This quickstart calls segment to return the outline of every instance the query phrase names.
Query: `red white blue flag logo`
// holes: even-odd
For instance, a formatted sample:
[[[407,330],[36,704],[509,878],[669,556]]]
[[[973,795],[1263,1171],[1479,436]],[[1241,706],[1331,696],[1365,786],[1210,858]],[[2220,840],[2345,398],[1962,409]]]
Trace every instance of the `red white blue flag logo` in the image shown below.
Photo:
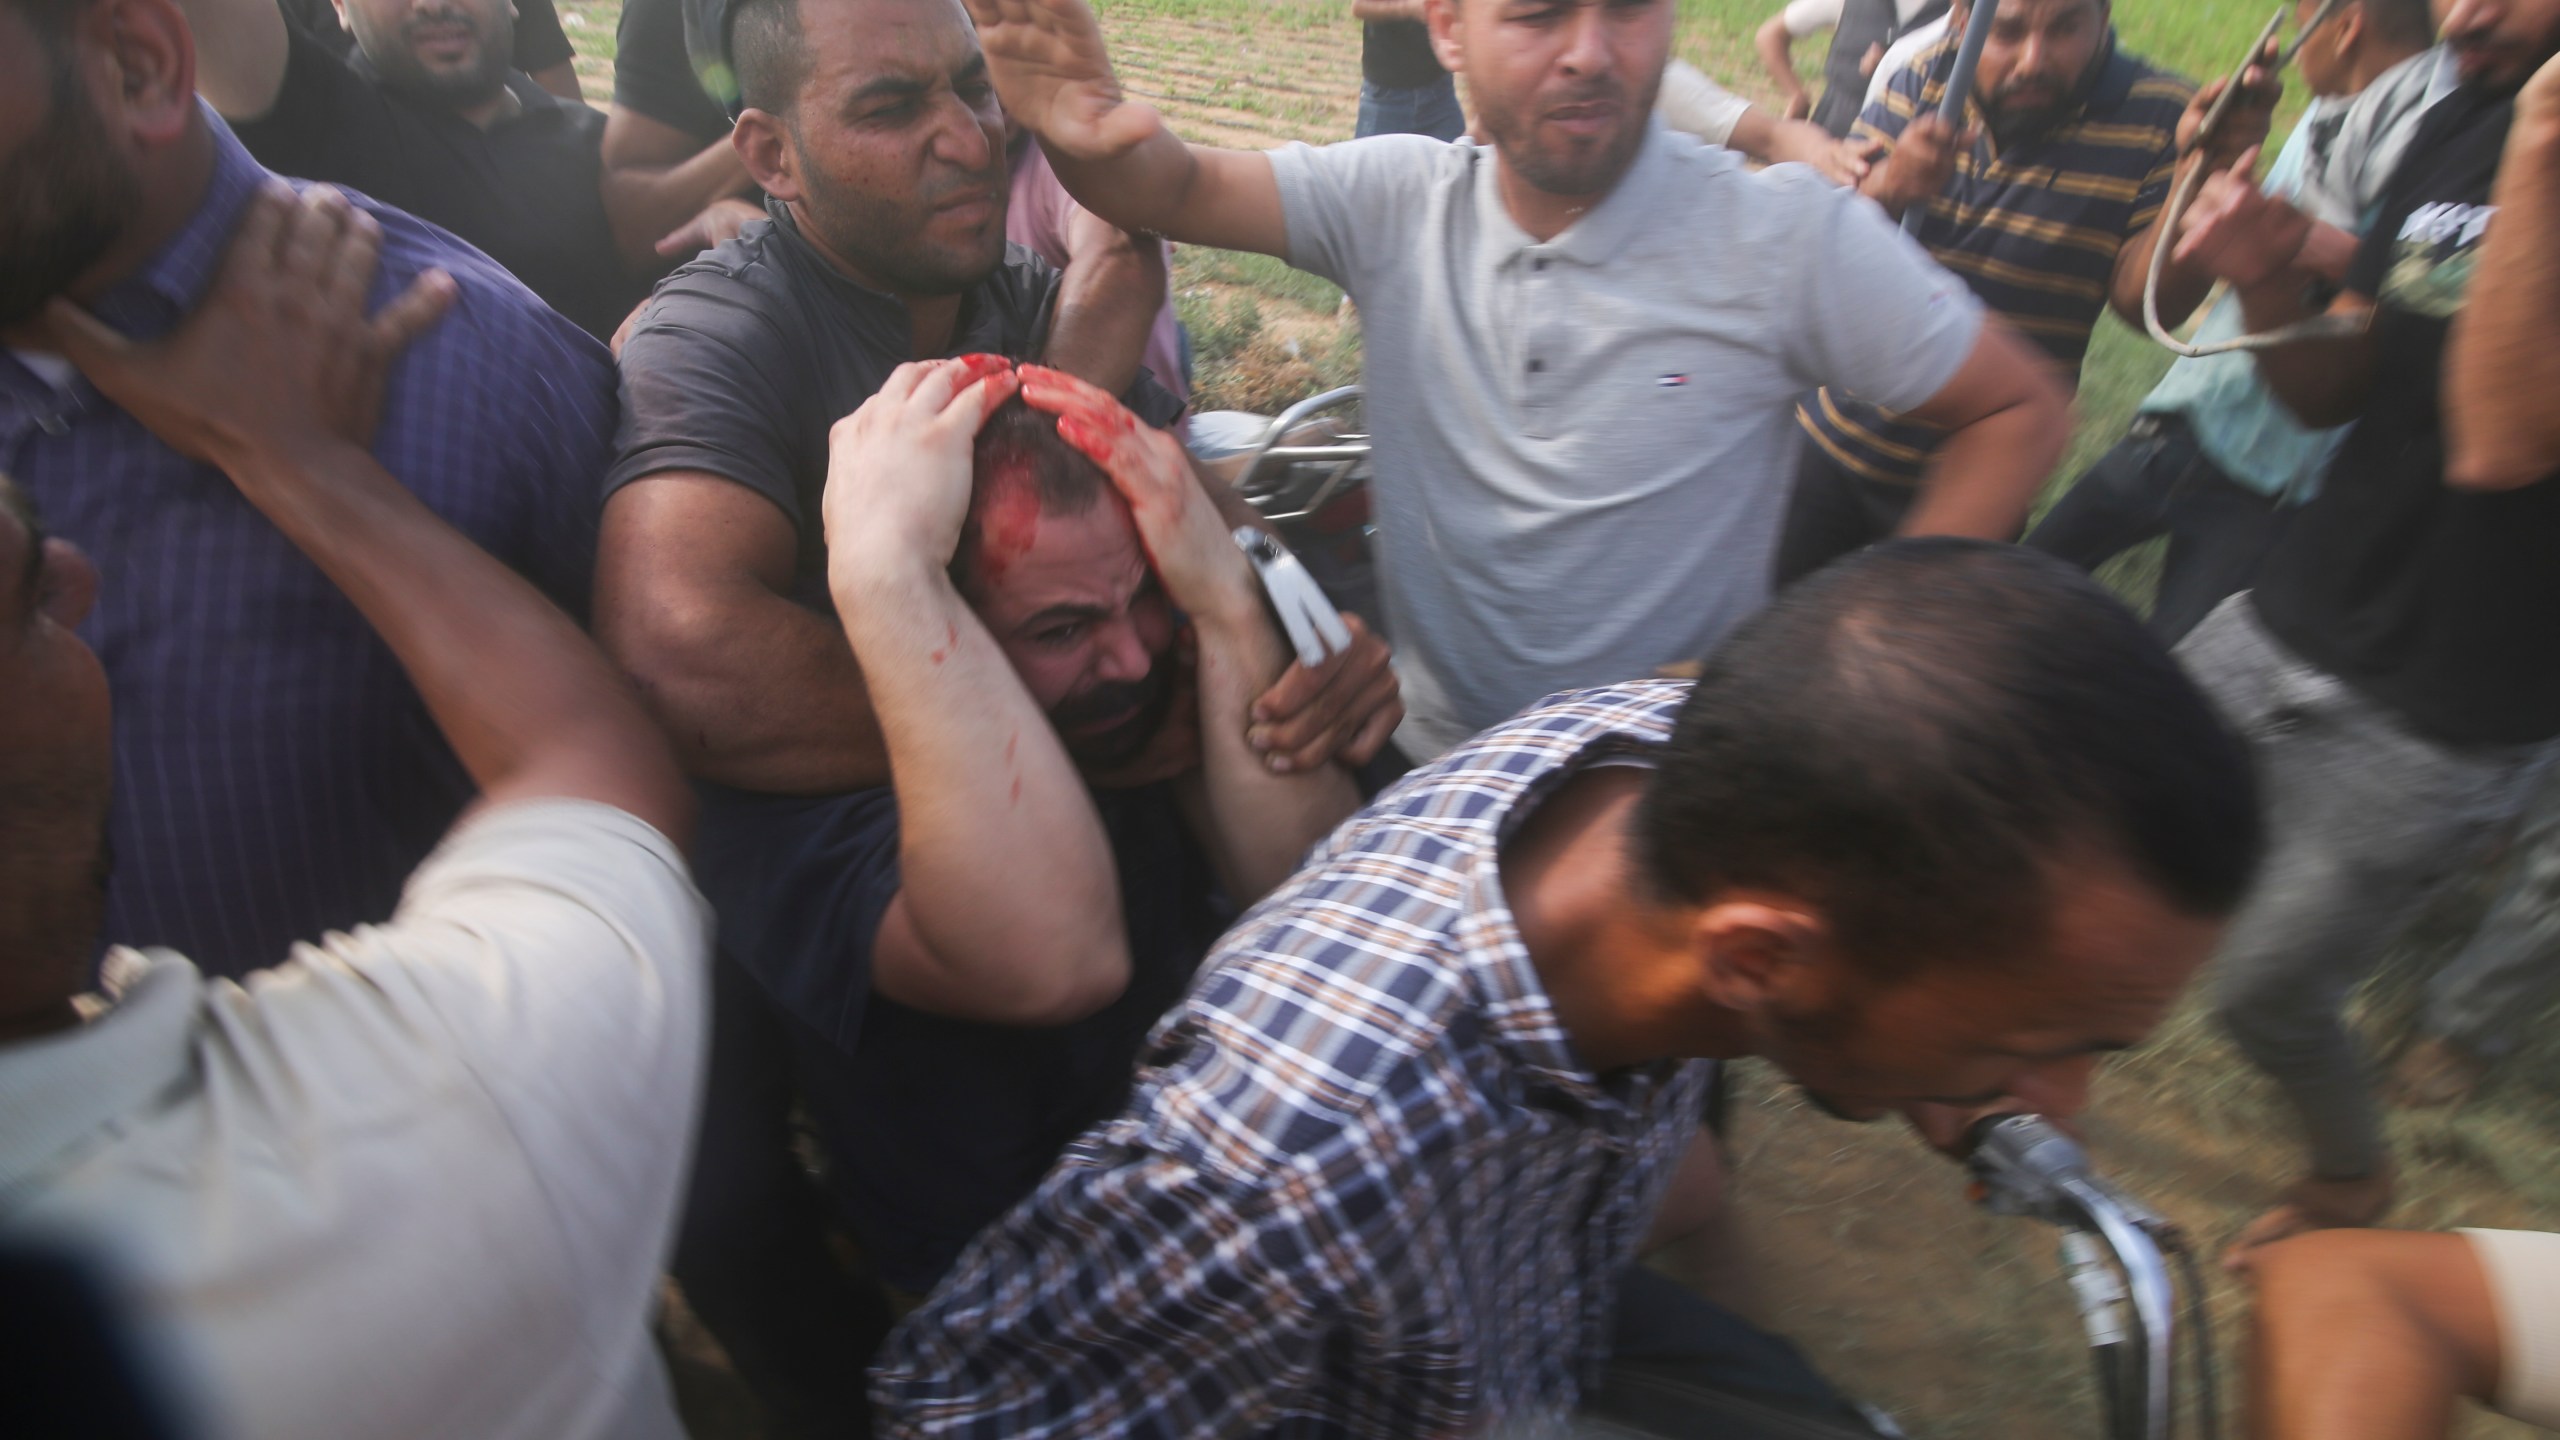
[[[1660,376],[1657,381],[1658,386],[1664,388],[1673,388],[1687,385],[1692,377],[1687,373],[1671,373]]]

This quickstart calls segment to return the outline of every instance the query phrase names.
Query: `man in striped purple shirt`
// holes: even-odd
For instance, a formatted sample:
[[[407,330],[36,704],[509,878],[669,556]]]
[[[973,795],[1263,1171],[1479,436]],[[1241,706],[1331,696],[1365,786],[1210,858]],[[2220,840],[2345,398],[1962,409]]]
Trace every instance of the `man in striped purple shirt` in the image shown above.
[[[473,792],[390,653],[333,585],[214,470],[180,457],[78,376],[33,321],[47,299],[66,295],[120,333],[144,339],[168,332],[200,302],[241,213],[267,174],[193,95],[194,43],[167,0],[4,0],[51,39],[14,50],[0,89],[0,460],[59,533],[89,553],[107,583],[80,634],[106,664],[118,706],[105,944],[168,944],[219,976],[277,963],[298,939],[389,917],[405,881]],[[372,448],[383,465],[443,519],[581,614],[615,410],[614,375],[604,350],[462,241],[396,210],[359,199],[384,229],[375,304],[435,267],[460,287],[453,313],[395,364]]]

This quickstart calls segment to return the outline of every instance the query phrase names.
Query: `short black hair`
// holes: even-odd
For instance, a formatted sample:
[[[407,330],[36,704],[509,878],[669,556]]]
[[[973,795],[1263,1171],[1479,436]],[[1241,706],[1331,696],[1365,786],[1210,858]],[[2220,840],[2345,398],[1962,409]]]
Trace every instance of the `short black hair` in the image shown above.
[[[2435,44],[2436,32],[2430,0],[2356,0],[2376,32],[2385,39],[2420,50]]]
[[[2262,842],[2257,793],[2247,749],[2163,647],[2125,607],[2078,570],[2044,555],[1990,542],[1935,538],[1888,542],[1812,575],[1736,630],[1706,661],[1633,823],[1640,870],[1661,899],[1694,905],[1738,889],[1770,889],[1818,904],[1848,956],[1879,975],[1966,956],[1993,965],[2023,956],[2045,931],[2053,905],[2052,866],[2075,859],[2117,860],[2182,912],[2219,919],[2236,908],[2252,877]]]
[[[727,54],[740,105],[788,117],[808,77],[809,67],[800,13],[801,0],[735,0],[728,17]]]
[[[1060,437],[1055,416],[1028,406],[1017,394],[989,413],[976,438],[973,451],[973,491],[968,515],[952,565],[952,575],[964,594],[970,593],[985,513],[991,502],[1001,504],[1007,491],[1029,490],[1038,512],[1071,515],[1087,512],[1114,488],[1107,475],[1092,460]]]

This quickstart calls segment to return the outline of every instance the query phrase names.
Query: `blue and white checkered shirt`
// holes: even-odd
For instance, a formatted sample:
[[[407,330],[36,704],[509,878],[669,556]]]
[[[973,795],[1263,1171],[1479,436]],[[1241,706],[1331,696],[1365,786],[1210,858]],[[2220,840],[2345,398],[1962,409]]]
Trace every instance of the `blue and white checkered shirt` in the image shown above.
[[[1597,1078],[1578,1061],[1528,956],[1502,891],[1497,852],[1512,825],[1580,765],[1665,740],[1688,687],[1651,681],[1558,696],[1407,777],[1318,849],[1300,874],[1245,918],[1206,960],[1192,993],[1155,1030],[1125,1111],[1077,1140],[1032,1196],[979,1237],[944,1284],[893,1336],[873,1381],[887,1433],[1004,1436],[1447,1435],[1560,1415],[1604,1362],[1617,1274],[1630,1263],[1700,1111],[1710,1063],[1667,1063]]]
[[[217,471],[174,452],[53,357],[0,351],[0,465],[35,501],[49,529],[81,546],[101,572],[100,597],[80,633],[104,662],[114,697],[114,792],[104,941],[179,949],[212,975],[235,976],[284,961],[293,942],[390,916],[405,882],[474,791],[397,663],[350,601]],[[614,371],[605,350],[464,241],[402,212],[356,197],[383,226],[376,306],[431,266],[453,274],[460,293],[451,311],[392,365],[372,449],[385,468],[442,518],[582,614],[616,408]],[[145,340],[173,329],[207,293],[244,207],[266,175],[210,110],[201,110],[215,149],[210,179],[197,210],[152,258],[89,303],[105,324]]]

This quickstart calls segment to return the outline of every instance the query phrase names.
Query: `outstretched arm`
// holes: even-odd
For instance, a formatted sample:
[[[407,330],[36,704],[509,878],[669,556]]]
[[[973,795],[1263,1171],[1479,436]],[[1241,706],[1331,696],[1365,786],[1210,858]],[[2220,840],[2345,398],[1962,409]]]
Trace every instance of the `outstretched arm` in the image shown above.
[[[1081,204],[1123,230],[1226,249],[1284,255],[1288,238],[1279,193],[1268,159],[1261,154],[1187,145],[1174,135],[1154,108],[1126,96],[1112,70],[1097,20],[1083,0],[967,0],[992,77],[1008,112],[1038,136],[1062,182]]]
[[[2300,321],[2315,313],[2305,296],[2317,274],[2303,262],[2313,235],[2309,218],[2281,200],[2266,195],[2254,182],[2255,149],[2227,168],[2208,175],[2177,236],[2175,259],[2229,283],[2240,299],[2248,331],[2263,334]],[[2271,390],[2304,424],[2321,429],[2354,420],[2369,392],[2376,358],[2369,334],[2308,340],[2256,352],[2257,368]],[[2333,315],[2362,316],[2373,308],[2370,298],[2349,291],[2339,294],[2327,309]]]
[[[2492,197],[2495,214],[2480,250],[2467,304],[2453,324],[2442,385],[2447,433],[2446,483],[2465,489],[2511,489],[2541,481],[2560,469],[2560,409],[2551,402],[2560,392],[2560,364],[2550,337],[2560,322],[2560,260],[2548,238],[2560,217],[2560,58],[2545,62],[2520,95]]]
[[[1248,743],[1249,707],[1290,664],[1291,656],[1265,611],[1257,577],[1231,537],[1230,527],[1195,476],[1178,441],[1144,426],[1106,393],[1058,370],[1024,367],[1024,398],[1034,407],[1059,416],[1059,435],[1101,466],[1128,501],[1138,530],[1169,597],[1189,617],[1197,636],[1197,689],[1208,833],[1203,838],[1236,902],[1251,903],[1286,879],[1313,844],[1357,807],[1358,795],[1347,774],[1331,763],[1288,772],[1273,770]]]
[[[838,612],[868,685],[899,800],[901,889],[884,916],[873,949],[873,984],[892,1000],[935,1013],[996,1023],[1051,1026],[1080,1018],[1119,996],[1131,965],[1111,847],[1086,787],[1053,727],[948,574],[971,500],[973,441],[984,418],[1018,383],[1010,367],[974,358],[903,365],[871,400],[834,427],[825,500],[830,581]]]
[[[389,361],[451,301],[452,281],[433,271],[368,322],[363,305],[376,268],[380,228],[331,189],[317,186],[300,199],[273,185],[252,200],[207,302],[168,339],[135,345],[61,300],[47,314],[63,350],[105,394],[178,451],[216,466],[347,595],[387,643],[489,803],[564,796],[615,805],[681,841],[689,826],[692,799],[660,734],[593,645],[527,582],[436,517],[373,459],[366,449]]]

